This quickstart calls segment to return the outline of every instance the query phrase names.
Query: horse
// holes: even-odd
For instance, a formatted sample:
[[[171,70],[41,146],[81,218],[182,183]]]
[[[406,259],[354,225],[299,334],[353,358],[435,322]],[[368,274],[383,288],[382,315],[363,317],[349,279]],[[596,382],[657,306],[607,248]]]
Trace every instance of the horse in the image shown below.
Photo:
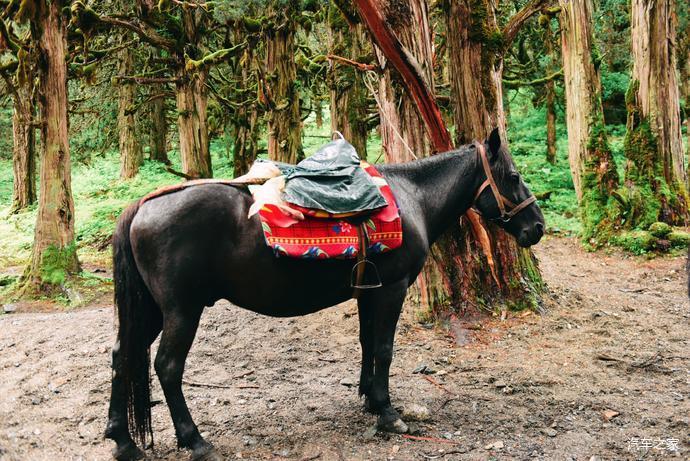
[[[219,184],[207,184],[190,187],[130,206],[120,215],[113,238],[114,286],[119,331],[112,352],[112,389],[105,436],[117,443],[112,455],[119,460],[138,459],[145,454],[135,444],[152,438],[150,388],[150,346],[160,333],[161,337],[154,364],[172,419],[179,447],[189,449],[193,460],[222,460],[212,444],[203,439],[190,414],[181,387],[184,368],[204,308],[224,298],[235,305],[265,315],[279,317],[304,316],[352,298],[351,275],[354,262],[340,259],[312,260],[277,258],[266,244],[258,216],[246,217],[253,198],[245,189]],[[472,207],[512,235],[523,248],[536,244],[544,233],[544,219],[538,204],[517,170],[496,129],[484,143],[467,144],[455,150],[406,163],[376,166],[394,193],[402,215],[403,245],[394,251],[369,256],[377,267],[382,286],[362,291],[357,298],[362,356],[359,390],[367,409],[378,416],[378,429],[404,434],[408,428],[390,402],[389,377],[395,330],[407,290],[420,273],[431,246],[451,224]]]

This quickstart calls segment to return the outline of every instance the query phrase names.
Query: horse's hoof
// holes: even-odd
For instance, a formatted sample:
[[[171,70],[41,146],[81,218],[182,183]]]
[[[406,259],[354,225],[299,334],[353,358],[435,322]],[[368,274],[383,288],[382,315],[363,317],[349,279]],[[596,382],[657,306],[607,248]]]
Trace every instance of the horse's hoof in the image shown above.
[[[211,444],[206,443],[204,446],[197,448],[192,451],[191,461],[223,461],[224,459],[216,450]]]
[[[123,446],[118,446],[112,450],[112,454],[114,459],[118,461],[131,461],[143,459],[145,456],[144,452],[140,449],[132,442],[121,445]]]
[[[377,422],[377,427],[381,430],[387,432],[402,434],[408,433],[410,427],[405,423],[399,417],[392,420],[387,420],[382,415]]]

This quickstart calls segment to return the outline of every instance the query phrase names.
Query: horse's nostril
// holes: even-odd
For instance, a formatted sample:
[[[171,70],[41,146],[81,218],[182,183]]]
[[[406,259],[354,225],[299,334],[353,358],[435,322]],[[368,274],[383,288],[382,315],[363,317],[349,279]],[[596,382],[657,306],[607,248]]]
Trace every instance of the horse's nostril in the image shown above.
[[[535,226],[537,231],[542,234],[543,234],[544,228],[544,224],[540,222],[537,222]]]

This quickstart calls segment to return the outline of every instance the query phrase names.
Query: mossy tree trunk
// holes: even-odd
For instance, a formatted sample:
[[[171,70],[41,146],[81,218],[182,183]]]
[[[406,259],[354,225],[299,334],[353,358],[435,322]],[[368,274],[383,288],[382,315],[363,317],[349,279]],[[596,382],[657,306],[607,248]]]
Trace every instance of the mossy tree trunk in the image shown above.
[[[12,119],[13,133],[13,191],[11,212],[14,213],[23,210],[36,201],[36,144],[34,122],[34,109],[35,100],[33,75],[26,78],[18,79],[13,97],[13,115]]]
[[[560,0],[560,17],[562,53],[566,99],[566,115],[568,134],[569,161],[574,184],[580,207],[584,238],[596,240],[598,235],[611,231],[611,217],[606,215],[613,192],[618,186],[619,182],[613,157],[609,148],[605,130],[601,97],[601,86],[597,48],[594,42],[592,17],[593,9],[592,0],[584,0],[576,2]]]
[[[662,221],[671,224],[686,224],[688,219],[688,200],[684,153],[681,130],[678,84],[676,73],[676,20],[673,1],[668,0],[631,0],[631,38],[633,65],[631,82],[626,99],[628,114],[625,153],[627,159],[625,181],[627,188],[624,210],[627,226],[645,228],[654,221]]]
[[[207,119],[208,95],[206,84],[208,69],[204,66],[192,66],[188,68],[185,61],[185,51],[178,51],[177,58],[179,62],[177,74],[176,95],[180,149],[183,171],[189,178],[212,178],[212,169]],[[200,8],[189,8],[182,11],[182,23],[186,41],[186,52],[191,54],[190,59],[200,59],[202,55],[199,45],[203,34],[205,21],[204,14]]]
[[[68,275],[75,273],[79,270],[74,238],[74,206],[71,188],[70,154],[68,138],[68,109],[65,27],[64,18],[62,14],[63,1],[37,1],[35,11],[31,21],[31,31],[41,57],[38,64],[39,84],[39,103],[41,122],[41,142],[40,187],[39,202],[31,262],[24,275],[24,290],[30,292],[45,291],[64,283]]]
[[[497,126],[506,145],[502,84],[503,51],[519,25],[537,10],[538,1],[530,4],[530,10],[521,10],[509,23],[510,29],[499,30],[492,3],[487,0],[451,0],[446,16],[448,35],[448,52],[452,110],[458,145],[484,139]],[[543,285],[536,258],[530,250],[519,248],[514,239],[494,224],[483,222],[490,242],[491,258],[487,257],[480,243],[480,232],[473,232],[467,218],[463,217],[461,224],[452,228],[442,239],[438,247],[445,251],[433,251],[433,257],[446,271],[446,277],[450,278],[451,292],[443,294],[453,306],[468,308],[483,306],[514,308],[535,307],[539,301]]]
[[[168,121],[166,115],[166,97],[164,96],[167,90],[163,84],[151,85],[151,94],[156,97],[151,101],[149,109],[151,114],[149,137],[150,159],[167,165],[171,164],[167,152]],[[154,57],[158,57],[160,53],[157,49],[154,53]]]
[[[136,176],[143,161],[142,147],[137,135],[137,122],[134,110],[136,95],[136,85],[134,81],[128,80],[120,80],[118,86],[118,115],[117,119],[119,136],[120,164],[120,179],[128,179]],[[133,50],[129,46],[119,52],[119,74],[125,76],[132,76],[135,71]],[[124,42],[129,39],[128,34],[123,37]]]
[[[245,87],[241,98],[252,101],[240,105],[232,122],[235,127],[235,136],[233,148],[233,175],[237,177],[247,173],[258,155],[259,119],[259,105],[251,90],[251,84],[257,80],[254,65],[255,59],[253,47],[247,47],[239,63],[239,76]],[[240,41],[244,32],[242,28],[238,26],[234,31],[236,41]]]
[[[301,139],[300,99],[297,89],[297,71],[295,59],[296,48],[295,43],[296,24],[295,17],[298,13],[297,5],[295,0],[288,0],[280,11],[272,7],[269,14],[274,24],[266,29],[266,54],[265,63],[266,77],[264,93],[268,104],[268,153],[269,159],[294,164],[303,158]]]
[[[363,159],[367,158],[366,144],[368,132],[367,121],[367,91],[360,71],[351,66],[331,61],[328,77],[330,92],[331,131],[340,131],[347,140],[352,144]],[[331,3],[328,17],[329,33],[329,53],[359,62],[366,58],[367,50],[363,28],[361,24],[348,24],[345,17],[338,7]]]

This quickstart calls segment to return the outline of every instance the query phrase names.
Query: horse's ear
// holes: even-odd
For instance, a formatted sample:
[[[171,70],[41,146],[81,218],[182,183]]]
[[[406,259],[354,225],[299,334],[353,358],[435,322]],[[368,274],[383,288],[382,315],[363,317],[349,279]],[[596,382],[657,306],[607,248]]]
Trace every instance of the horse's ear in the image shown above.
[[[498,128],[494,128],[489,136],[488,141],[489,148],[491,153],[490,158],[492,161],[496,159],[500,151],[501,145],[501,141],[500,134]]]

